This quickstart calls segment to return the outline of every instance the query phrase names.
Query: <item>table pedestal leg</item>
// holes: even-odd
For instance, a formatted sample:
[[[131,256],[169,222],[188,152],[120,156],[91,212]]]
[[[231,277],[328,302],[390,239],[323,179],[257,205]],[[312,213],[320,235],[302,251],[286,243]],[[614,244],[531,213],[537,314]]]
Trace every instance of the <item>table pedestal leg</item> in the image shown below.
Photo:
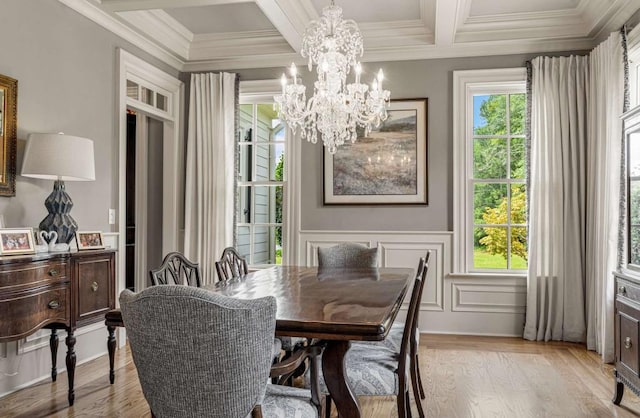
[[[322,367],[325,381],[330,395],[336,406],[339,418],[357,418],[361,417],[361,411],[357,400],[348,384],[348,379],[345,370],[345,356],[350,346],[350,341],[328,341],[322,357]]]

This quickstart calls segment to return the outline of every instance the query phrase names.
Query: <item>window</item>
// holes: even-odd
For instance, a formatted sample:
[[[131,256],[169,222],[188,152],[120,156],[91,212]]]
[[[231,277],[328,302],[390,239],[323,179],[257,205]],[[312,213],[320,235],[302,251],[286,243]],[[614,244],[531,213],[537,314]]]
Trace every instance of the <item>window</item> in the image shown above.
[[[285,129],[283,123],[278,119],[272,103],[246,103],[240,105],[239,124],[240,130],[238,171],[237,232],[237,248],[240,254],[247,258],[248,263],[252,265],[275,264],[282,264],[283,238],[283,197],[286,184],[283,177],[285,160]]]
[[[525,130],[526,103],[524,69],[510,70],[456,71],[456,93],[454,101],[454,114],[459,115],[456,119],[454,170],[456,174],[456,223],[454,230],[458,255],[457,267],[460,272],[524,272],[527,267],[527,243],[525,165]]]

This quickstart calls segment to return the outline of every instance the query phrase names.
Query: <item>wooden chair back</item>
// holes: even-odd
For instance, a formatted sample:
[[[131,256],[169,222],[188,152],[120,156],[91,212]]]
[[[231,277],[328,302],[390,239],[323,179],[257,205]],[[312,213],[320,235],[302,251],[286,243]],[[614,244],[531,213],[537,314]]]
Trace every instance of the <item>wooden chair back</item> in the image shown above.
[[[176,252],[171,252],[165,256],[161,265],[158,269],[152,269],[149,273],[152,286],[173,284],[180,285],[185,285],[199,287],[201,286],[201,279],[199,265],[188,260],[182,253]]]
[[[248,266],[245,258],[240,255],[234,247],[228,247],[224,249],[220,260],[215,262],[215,265],[219,281],[225,281],[237,278],[242,277],[248,273]]]

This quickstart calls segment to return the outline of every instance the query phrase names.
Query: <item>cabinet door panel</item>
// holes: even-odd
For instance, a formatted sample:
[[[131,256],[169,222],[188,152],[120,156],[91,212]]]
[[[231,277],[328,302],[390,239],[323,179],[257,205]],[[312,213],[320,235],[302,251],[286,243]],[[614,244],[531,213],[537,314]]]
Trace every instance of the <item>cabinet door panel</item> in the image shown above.
[[[75,265],[75,280],[77,280],[77,322],[93,319],[104,319],[104,313],[113,307],[114,295],[114,285],[113,281],[114,273],[114,268],[113,257],[98,256],[94,257],[80,257],[74,261]]]
[[[618,334],[618,354],[619,362],[631,370],[634,374],[638,375],[639,370],[638,347],[638,335],[639,321],[631,315],[635,310],[623,304],[619,303],[617,316]]]

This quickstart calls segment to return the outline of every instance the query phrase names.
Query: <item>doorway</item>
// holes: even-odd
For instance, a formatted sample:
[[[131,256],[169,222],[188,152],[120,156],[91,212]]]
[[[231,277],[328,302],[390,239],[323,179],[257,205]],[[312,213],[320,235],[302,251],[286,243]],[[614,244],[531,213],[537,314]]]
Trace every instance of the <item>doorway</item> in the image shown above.
[[[163,255],[172,251],[180,251],[182,247],[181,231],[183,227],[184,165],[184,153],[182,145],[182,117],[181,110],[184,99],[184,87],[181,81],[121,49],[119,53],[120,78],[119,89],[119,191],[118,216],[119,248],[124,249],[124,255],[118,258],[118,293],[125,288],[133,287],[137,292],[147,287],[149,266],[154,268],[160,265]],[[134,136],[143,140],[128,140]]]
[[[126,288],[136,291],[136,274],[141,274],[147,278],[146,272],[160,265],[163,257],[162,248],[163,224],[162,213],[163,191],[163,174],[164,122],[140,112],[127,108],[126,181],[126,211],[125,220],[126,236],[125,240]],[[146,245],[136,246],[136,242],[142,242]]]

